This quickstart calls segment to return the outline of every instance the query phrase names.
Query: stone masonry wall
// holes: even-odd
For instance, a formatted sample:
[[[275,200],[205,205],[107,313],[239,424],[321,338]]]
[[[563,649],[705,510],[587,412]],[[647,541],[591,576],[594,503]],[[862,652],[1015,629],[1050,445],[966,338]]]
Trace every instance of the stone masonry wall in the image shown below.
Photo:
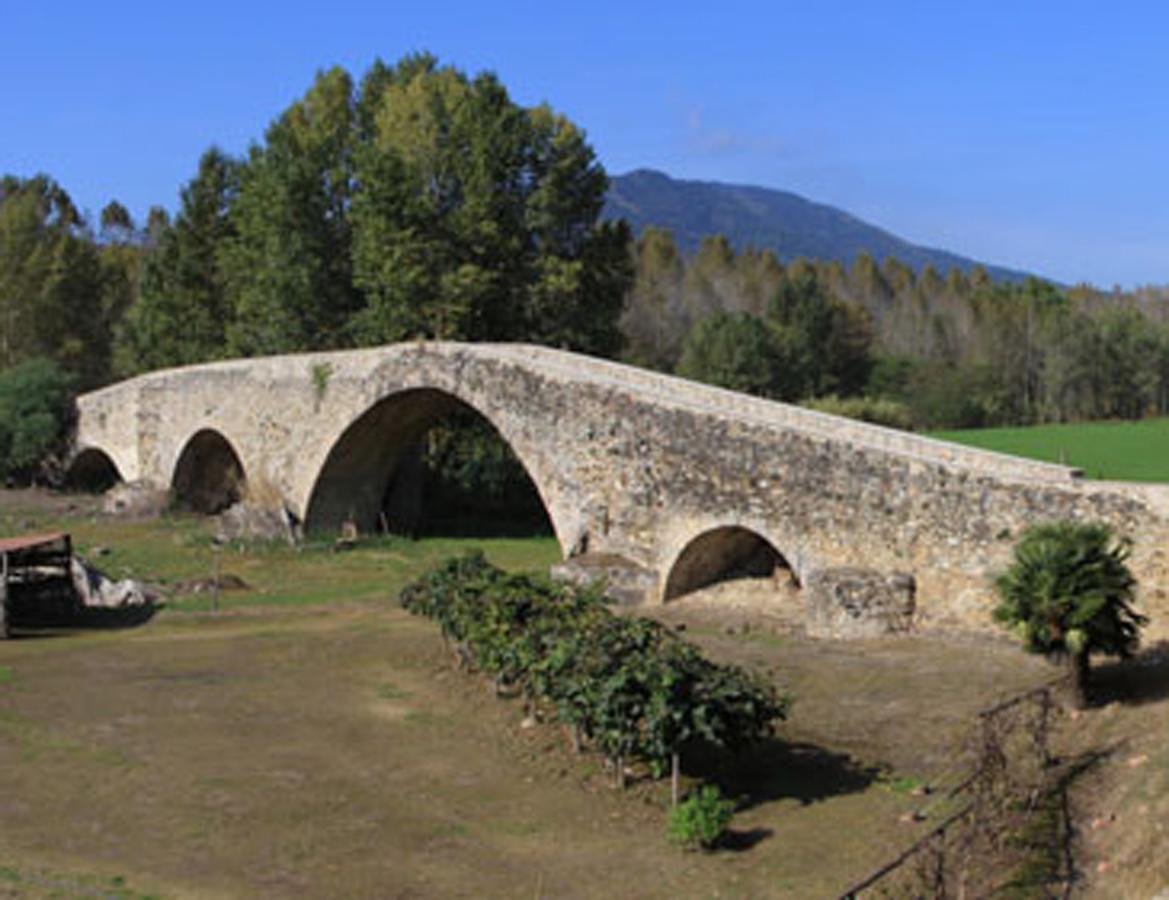
[[[201,429],[215,429],[236,449],[254,497],[277,497],[311,527],[334,528],[342,515],[370,516],[399,451],[457,400],[481,412],[514,448],[541,493],[565,556],[580,552],[616,554],[658,574],[658,586],[647,599],[658,600],[670,569],[688,544],[708,529],[734,525],[755,531],[776,546],[802,584],[822,569],[847,568],[913,575],[920,624],[989,628],[990,575],[1005,564],[1017,535],[1032,522],[1060,518],[1105,519],[1134,539],[1133,565],[1142,583],[1142,602],[1154,618],[1151,635],[1169,634],[1165,548],[1169,530],[1169,490],[1162,487],[1082,482],[1069,469],[967,448],[749,397],[589,357],[525,345],[466,345],[436,342],[396,345],[368,350],[232,361],[154,373],[81,397],[77,447],[105,450],[125,478],[170,487],[176,461],[189,440]]]

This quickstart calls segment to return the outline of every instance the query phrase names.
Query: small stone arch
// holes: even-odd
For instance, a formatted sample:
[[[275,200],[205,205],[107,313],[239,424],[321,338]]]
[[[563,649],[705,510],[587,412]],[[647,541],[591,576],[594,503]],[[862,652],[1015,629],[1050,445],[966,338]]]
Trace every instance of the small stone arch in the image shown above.
[[[65,484],[68,489],[85,493],[103,493],[124,479],[112,457],[100,448],[87,446],[74,456],[65,475]]]
[[[662,597],[667,601],[720,582],[742,577],[785,577],[798,586],[799,581],[789,562],[770,540],[754,530],[740,525],[724,525],[705,530],[686,543],[670,567]]]
[[[346,521],[352,521],[361,531],[373,531],[386,524],[381,517],[388,490],[395,479],[418,477],[422,473],[406,471],[417,467],[418,459],[411,457],[420,439],[433,426],[457,412],[470,412],[488,424],[511,449],[533,486],[553,531],[559,533],[545,489],[520,451],[492,419],[474,404],[441,388],[415,387],[394,392],[376,402],[350,423],[332,445],[310,491],[304,518],[306,531],[338,530]]]
[[[246,480],[244,469],[239,456],[225,437],[215,429],[202,429],[194,434],[186,443],[176,463],[171,483],[172,496],[179,505],[204,514],[216,514],[243,499]]]

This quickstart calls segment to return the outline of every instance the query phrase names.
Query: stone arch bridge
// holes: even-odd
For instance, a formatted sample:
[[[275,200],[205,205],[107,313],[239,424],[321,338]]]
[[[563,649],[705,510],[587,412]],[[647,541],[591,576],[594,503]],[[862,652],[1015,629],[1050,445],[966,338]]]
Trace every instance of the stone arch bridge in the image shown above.
[[[1154,615],[1163,609],[1169,488],[1083,481],[1073,469],[972,449],[751,397],[595,358],[530,345],[417,342],[367,349],[218,362],[150,373],[80,397],[74,464],[111,470],[123,479],[194,494],[224,489],[224,478],[242,479],[250,502],[283,504],[311,530],[335,529],[350,516],[363,528],[373,527],[396,463],[426,429],[456,408],[470,407],[489,421],[522,461],[544,504],[563,554],[571,563],[597,560],[638,598],[654,603],[710,582],[758,557],[761,547],[787,565],[793,580],[841,606],[915,593],[919,622],[985,626],[992,601],[989,575],[1003,565],[1019,532],[1031,522],[1057,518],[1105,519],[1134,539],[1133,565],[1143,584],[1143,604]]]

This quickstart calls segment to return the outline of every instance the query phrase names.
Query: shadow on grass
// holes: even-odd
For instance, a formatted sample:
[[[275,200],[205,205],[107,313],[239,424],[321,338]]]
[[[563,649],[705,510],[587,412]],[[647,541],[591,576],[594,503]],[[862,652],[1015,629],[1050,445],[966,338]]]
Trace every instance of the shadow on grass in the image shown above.
[[[424,522],[417,530],[416,538],[507,538],[524,539],[550,537],[554,535],[554,531],[546,521],[510,520],[504,517],[496,518],[469,515],[459,518],[447,518]]]
[[[718,843],[718,849],[735,853],[746,852],[773,835],[773,830],[765,827],[757,827],[750,829],[728,829]]]
[[[781,799],[793,799],[803,805],[864,790],[880,776],[878,767],[860,765],[849,756],[806,743],[792,743],[772,738],[730,758],[722,757],[706,748],[697,748],[687,754],[685,768],[687,774],[717,784],[724,795],[735,798],[741,811],[760,804]]]
[[[1093,667],[1090,685],[1090,703],[1095,706],[1102,706],[1114,701],[1129,705],[1142,705],[1169,700],[1169,641],[1160,641],[1127,660],[1103,662]]]
[[[79,610],[59,611],[48,613],[25,612],[10,616],[11,637],[18,639],[60,637],[71,633],[95,630],[116,630],[136,628],[148,623],[160,608],[160,604],[151,602],[141,605],[118,608],[85,607]]]

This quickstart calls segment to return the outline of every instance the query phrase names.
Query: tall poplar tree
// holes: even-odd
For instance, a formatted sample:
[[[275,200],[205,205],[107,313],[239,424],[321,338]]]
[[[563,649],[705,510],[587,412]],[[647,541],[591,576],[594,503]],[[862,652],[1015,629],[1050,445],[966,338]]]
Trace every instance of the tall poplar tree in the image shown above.
[[[346,322],[356,309],[358,296],[352,282],[349,207],[353,184],[351,163],[355,136],[352,79],[342,68],[319,73],[311,89],[269,127],[263,144],[254,145],[241,171],[239,191],[231,209],[233,232],[221,255],[233,317],[227,333],[232,354],[251,355],[330,348],[343,345]]]
[[[480,74],[473,79],[428,57],[409,57],[392,70],[380,64],[365,81],[358,107],[364,137],[355,155],[357,188],[353,200],[354,276],[367,304],[354,322],[357,340],[368,345],[418,336],[475,340],[527,340],[612,356],[622,340],[616,323],[632,276],[625,225],[597,223],[608,181],[579,129],[546,107],[525,109],[516,105],[493,74]]]
[[[0,179],[0,369],[39,357],[51,358],[75,375],[79,384],[89,388],[101,382],[108,370],[109,338],[101,308],[102,273],[97,250],[67,192],[45,175],[27,179],[6,176]]]
[[[119,336],[118,361],[123,373],[205,361],[227,356],[226,327],[230,313],[221,258],[232,229],[228,214],[237,192],[238,163],[214,147],[201,157],[197,175],[182,189],[180,210],[172,225],[163,228],[144,266],[139,297],[127,313]]]

